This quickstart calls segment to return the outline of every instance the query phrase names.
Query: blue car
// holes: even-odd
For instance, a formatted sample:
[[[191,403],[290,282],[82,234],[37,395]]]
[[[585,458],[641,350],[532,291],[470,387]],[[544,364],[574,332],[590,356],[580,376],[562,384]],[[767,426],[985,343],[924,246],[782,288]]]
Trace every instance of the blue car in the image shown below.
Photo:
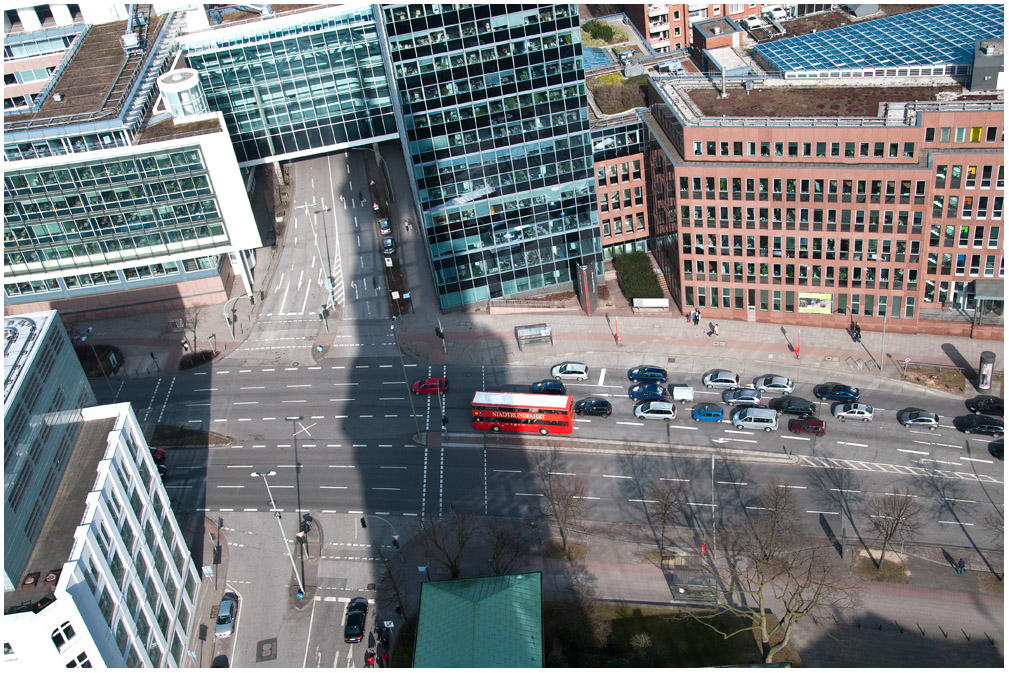
[[[666,391],[663,387],[656,384],[638,384],[631,387],[628,392],[629,398],[640,401],[666,401]]]
[[[692,411],[692,417],[694,421],[719,422],[723,417],[723,410],[721,406],[713,403],[704,403],[695,407]]]
[[[651,366],[640,366],[628,370],[628,379],[638,383],[665,383],[667,379],[667,371],[659,367]]]
[[[814,395],[819,399],[853,402],[858,401],[860,393],[859,389],[843,384],[830,382],[814,387]]]

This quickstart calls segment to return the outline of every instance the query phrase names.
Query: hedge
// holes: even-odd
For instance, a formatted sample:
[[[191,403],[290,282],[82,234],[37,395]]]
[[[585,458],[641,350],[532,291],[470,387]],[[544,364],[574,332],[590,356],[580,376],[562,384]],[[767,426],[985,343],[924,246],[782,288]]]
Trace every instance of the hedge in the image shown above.
[[[614,31],[612,27],[605,23],[595,20],[590,20],[581,26],[583,30],[589,34],[593,39],[600,39],[608,42],[613,39]]]
[[[653,270],[652,264],[647,254],[643,252],[632,252],[613,256],[613,263],[617,272],[618,282],[623,293],[630,303],[636,298],[663,298],[664,296],[661,286]]]

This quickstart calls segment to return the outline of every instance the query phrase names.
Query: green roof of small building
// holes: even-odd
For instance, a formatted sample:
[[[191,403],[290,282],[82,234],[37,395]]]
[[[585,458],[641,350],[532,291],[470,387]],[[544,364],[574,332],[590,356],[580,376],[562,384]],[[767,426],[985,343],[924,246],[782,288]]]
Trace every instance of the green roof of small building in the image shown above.
[[[542,668],[542,651],[541,573],[535,572],[520,574],[428,582],[422,584],[418,631],[414,655],[414,667],[509,668]]]

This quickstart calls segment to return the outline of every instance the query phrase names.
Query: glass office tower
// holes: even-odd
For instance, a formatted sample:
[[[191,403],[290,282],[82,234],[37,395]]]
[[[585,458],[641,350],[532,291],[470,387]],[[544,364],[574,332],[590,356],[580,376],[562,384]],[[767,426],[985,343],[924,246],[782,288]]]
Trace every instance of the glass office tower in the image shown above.
[[[223,112],[240,165],[251,165],[334,150],[358,144],[395,138],[398,132],[372,5],[360,6],[335,6],[278,16],[267,21],[243,22],[177,38],[189,66],[197,71],[211,109]]]
[[[419,207],[423,215],[434,279],[443,309],[571,283],[581,264],[600,272],[602,259],[577,5],[396,5],[383,8],[391,60],[403,112],[404,151],[411,159]]]

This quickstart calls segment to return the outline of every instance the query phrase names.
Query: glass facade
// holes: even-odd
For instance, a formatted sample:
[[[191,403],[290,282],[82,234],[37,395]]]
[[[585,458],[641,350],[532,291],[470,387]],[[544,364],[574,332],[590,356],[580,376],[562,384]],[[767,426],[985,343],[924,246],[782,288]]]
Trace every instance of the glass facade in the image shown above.
[[[5,290],[8,297],[61,290],[55,278],[31,282],[17,282],[18,275],[65,270],[79,271],[62,279],[67,290],[119,282],[114,271],[79,275],[81,269],[217,248],[230,242],[201,148],[193,147],[138,154],[123,158],[95,160],[28,170],[8,170],[4,176],[4,256]],[[141,265],[123,270],[125,280],[169,274],[167,266],[178,269],[179,265],[163,264]]]
[[[403,111],[406,150],[411,159],[436,283],[443,309],[571,282],[579,265],[588,264],[599,270],[601,255],[592,155],[577,9],[575,5],[540,6],[524,5],[399,5],[384,8],[391,57]]]
[[[232,30],[225,29],[179,38],[188,65],[197,71],[210,107],[223,114],[240,164],[257,164],[283,156],[334,146],[355,144],[398,133],[374,15],[370,6],[328,8],[320,12],[292,15]]]

